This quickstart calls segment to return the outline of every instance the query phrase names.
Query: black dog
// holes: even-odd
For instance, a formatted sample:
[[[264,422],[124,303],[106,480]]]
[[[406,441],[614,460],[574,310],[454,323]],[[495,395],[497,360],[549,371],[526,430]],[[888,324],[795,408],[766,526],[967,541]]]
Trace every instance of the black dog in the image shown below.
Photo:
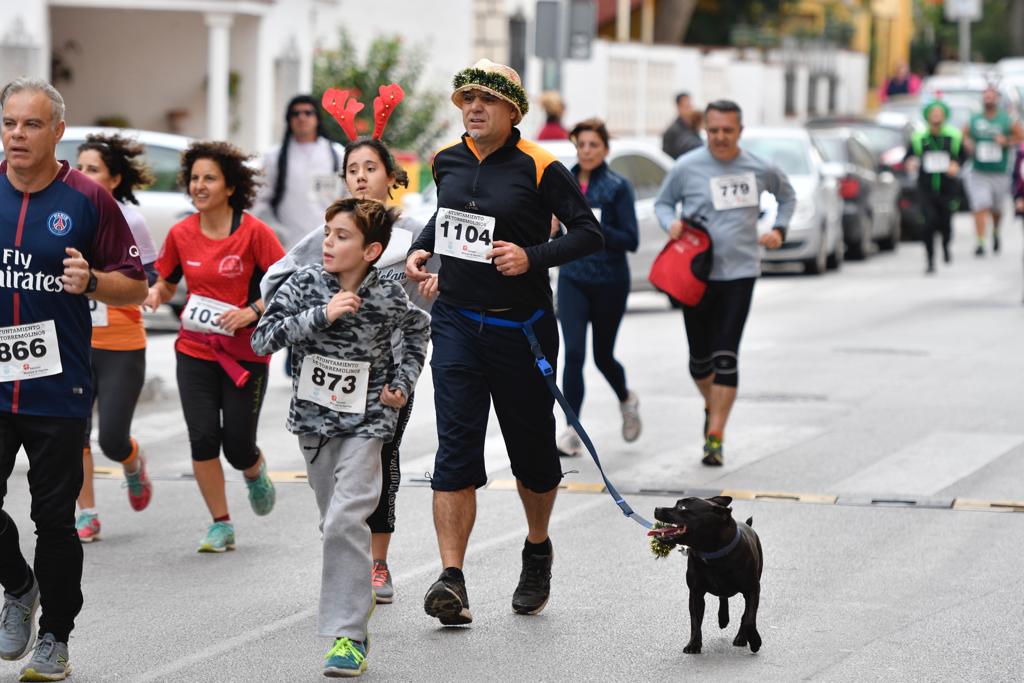
[[[733,642],[734,646],[743,647],[749,645],[752,652],[758,652],[762,642],[756,626],[763,558],[759,538],[751,527],[752,518],[745,523],[738,523],[732,518],[731,497],[716,496],[708,499],[691,497],[680,499],[673,508],[655,508],[654,518],[668,526],[650,531],[649,535],[668,545],[684,545],[690,547],[686,579],[689,590],[690,640],[684,649],[684,653],[700,653],[702,646],[702,623],[705,607],[705,593],[719,596],[718,625],[724,629],[729,623],[728,598],[741,592],[746,603],[739,630]]]

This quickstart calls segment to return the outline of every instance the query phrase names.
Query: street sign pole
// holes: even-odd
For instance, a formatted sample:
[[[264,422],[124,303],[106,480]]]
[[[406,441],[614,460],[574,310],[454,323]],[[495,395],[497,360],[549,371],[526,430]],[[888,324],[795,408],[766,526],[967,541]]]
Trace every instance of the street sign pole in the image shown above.
[[[961,63],[966,64],[971,61],[970,45],[971,41],[970,30],[970,19],[962,15],[959,20],[959,51]]]

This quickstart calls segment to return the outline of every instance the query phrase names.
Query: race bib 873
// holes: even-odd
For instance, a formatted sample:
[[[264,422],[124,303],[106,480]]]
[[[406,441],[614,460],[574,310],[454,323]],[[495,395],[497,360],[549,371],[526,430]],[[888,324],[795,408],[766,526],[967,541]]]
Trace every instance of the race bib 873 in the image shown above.
[[[443,208],[439,208],[435,223],[435,245],[434,253],[466,260],[486,263],[491,262],[487,255],[491,249],[495,224],[494,217]]]
[[[363,361],[346,361],[311,353],[303,358],[296,398],[311,401],[325,407],[338,412],[360,414],[365,412],[370,363]]]

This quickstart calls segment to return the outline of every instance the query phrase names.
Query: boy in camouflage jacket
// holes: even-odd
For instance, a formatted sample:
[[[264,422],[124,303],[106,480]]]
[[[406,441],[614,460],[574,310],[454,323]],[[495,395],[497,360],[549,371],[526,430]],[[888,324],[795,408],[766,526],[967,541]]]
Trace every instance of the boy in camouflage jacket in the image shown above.
[[[386,247],[398,212],[376,201],[350,198],[336,202],[326,212],[324,264],[301,267],[278,289],[251,338],[254,351],[265,355],[290,345],[293,352],[293,394],[287,428],[297,435],[307,464],[308,479],[320,510],[324,558],[317,634],[336,639],[325,659],[324,675],[358,675],[365,670],[367,626],[373,603],[371,576],[370,530],[366,520],[377,506],[381,484],[381,446],[393,436],[399,411],[411,393],[424,364],[429,337],[429,315],[410,302],[400,283],[381,281],[374,265]],[[392,354],[392,333],[398,328],[403,333],[402,358],[396,368]]]

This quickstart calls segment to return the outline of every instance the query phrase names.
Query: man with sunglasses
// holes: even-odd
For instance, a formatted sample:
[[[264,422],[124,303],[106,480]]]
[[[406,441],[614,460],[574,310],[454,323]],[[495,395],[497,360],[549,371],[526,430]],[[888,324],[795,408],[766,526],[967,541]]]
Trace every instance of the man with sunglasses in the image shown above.
[[[347,194],[338,174],[344,152],[342,147],[328,138],[321,119],[319,104],[310,95],[297,95],[288,104],[285,119],[286,124],[282,145],[265,154],[263,166],[266,180],[257,199],[254,213],[274,229],[286,251],[293,246],[313,228],[323,223],[324,212],[333,201]]]
[[[492,400],[527,520],[528,533],[522,553],[522,572],[511,602],[516,614],[538,614],[548,602],[553,551],[548,535],[548,523],[562,474],[555,442],[554,400],[537,368],[528,340],[517,324],[530,319],[543,352],[552,365],[558,354],[558,336],[547,269],[601,250],[603,239],[600,227],[571,173],[546,150],[523,139],[516,127],[529,107],[516,70],[485,59],[455,76],[452,103],[461,109],[466,132],[460,141],[437,152],[433,165],[439,208],[411,248],[406,267],[408,277],[419,282],[424,293],[441,292],[432,310],[432,373],[439,446],[432,475],[433,515],[444,572],[425,595],[425,611],[444,625],[464,625],[472,621],[462,567],[476,512],[476,489],[487,483],[484,448],[489,409]],[[568,228],[566,236],[549,242],[552,213]],[[440,275],[431,277],[424,265],[433,253],[441,257]]]

